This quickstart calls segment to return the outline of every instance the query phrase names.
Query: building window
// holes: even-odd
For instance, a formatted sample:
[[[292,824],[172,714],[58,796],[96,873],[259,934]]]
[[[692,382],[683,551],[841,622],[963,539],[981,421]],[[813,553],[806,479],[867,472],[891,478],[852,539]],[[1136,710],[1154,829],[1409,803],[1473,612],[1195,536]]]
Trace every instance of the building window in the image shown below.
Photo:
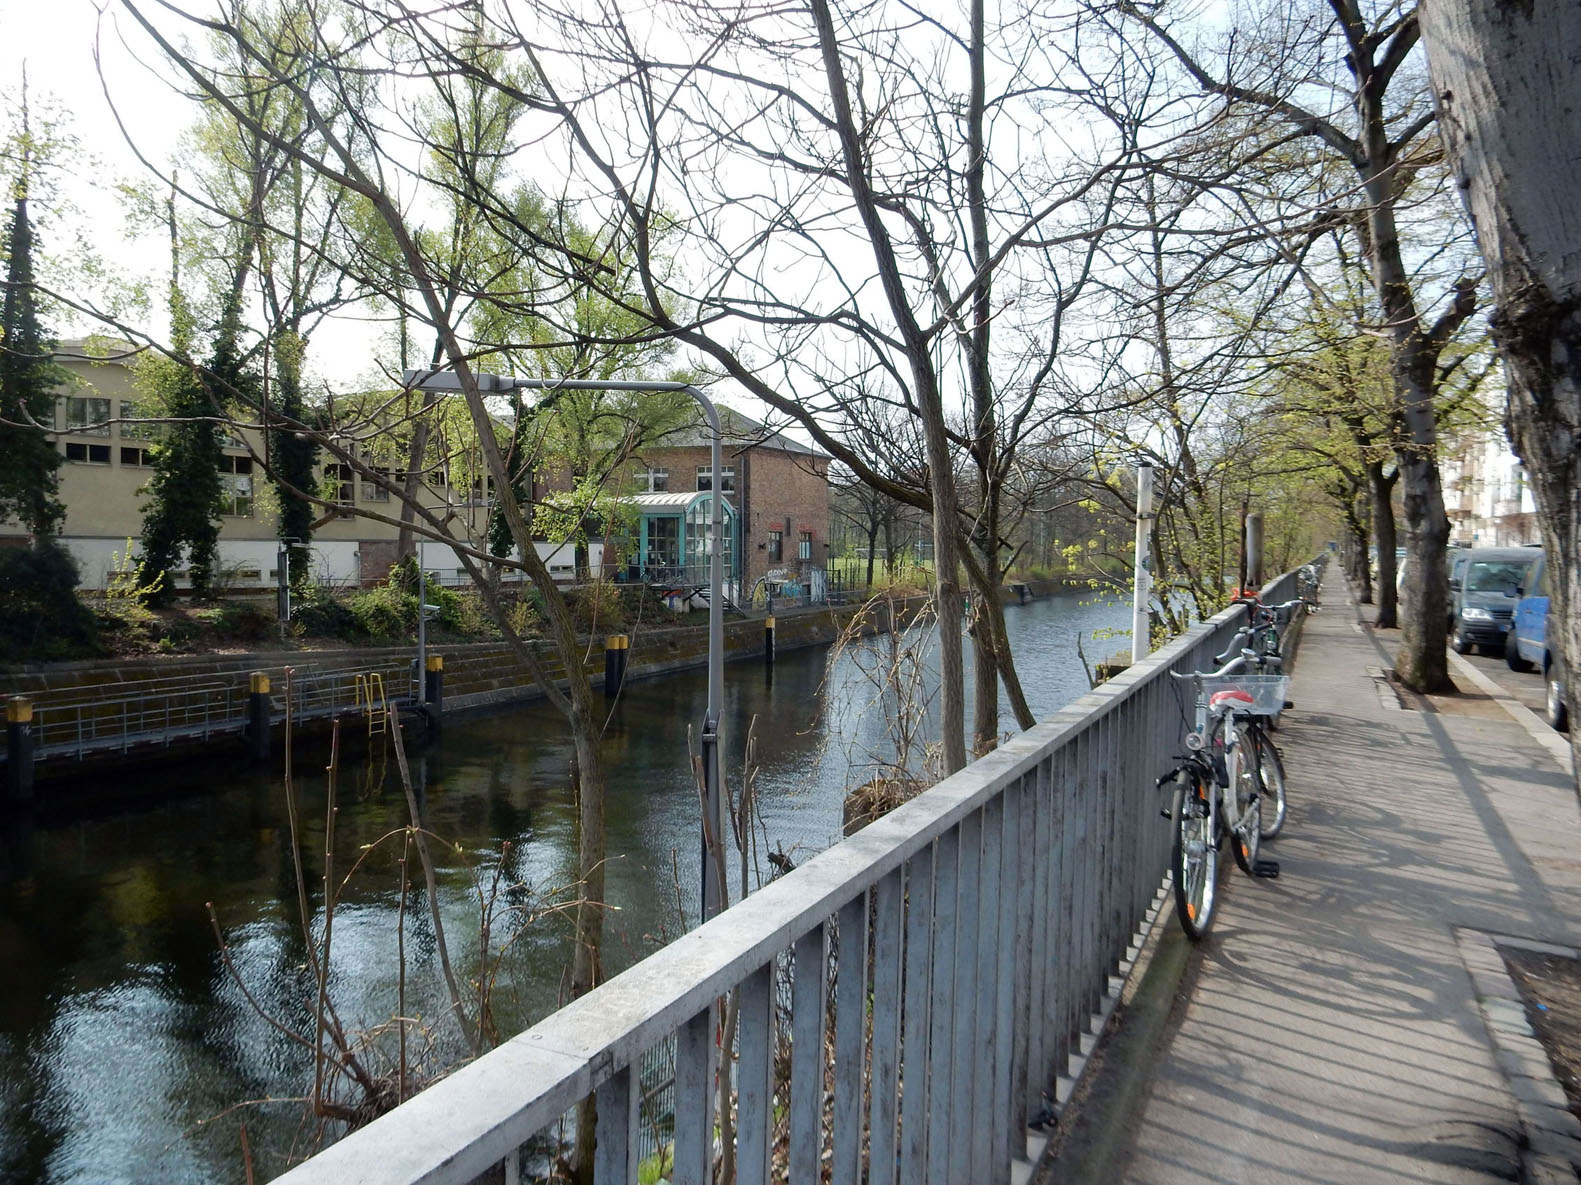
[[[697,491],[702,492],[710,491],[712,487],[712,465],[697,467]],[[735,493],[735,472],[733,466],[721,466],[721,493]]]
[[[93,445],[68,441],[65,446],[65,453],[67,461],[109,465],[111,461],[111,451],[109,445]]]
[[[122,422],[119,428],[119,434],[122,439],[135,440],[161,440],[161,425],[150,423],[129,423],[125,421],[137,419],[140,413],[133,401],[122,400],[119,404],[118,415]]]
[[[669,476],[667,468],[648,466],[641,478],[645,484],[645,490],[650,493],[667,492]]]
[[[253,479],[249,476],[234,476],[224,479],[223,502],[222,514],[229,517],[251,517],[253,508]]]
[[[66,431],[78,434],[109,436],[110,399],[72,396],[66,399]]]
[[[120,464],[124,467],[142,467],[149,468],[154,465],[155,450],[148,448],[122,446],[120,450]]]
[[[223,474],[244,475],[251,475],[253,471],[253,459],[249,456],[236,456],[229,454],[225,454],[220,457],[219,470]]]
[[[772,530],[768,532],[767,559],[771,562],[781,562],[783,558],[783,532],[778,530]]]
[[[799,538],[798,553],[798,559],[809,562],[812,558],[812,533],[808,531],[802,531]]]
[[[361,481],[361,496],[364,502],[388,502],[390,497],[388,488],[380,485],[371,477],[363,477]],[[383,467],[374,469],[374,474],[387,482],[391,480],[391,471]]]
[[[326,465],[324,470],[326,483],[330,488],[327,495],[329,500],[339,506],[352,506],[354,501],[354,480],[352,466],[345,464],[331,463]]]

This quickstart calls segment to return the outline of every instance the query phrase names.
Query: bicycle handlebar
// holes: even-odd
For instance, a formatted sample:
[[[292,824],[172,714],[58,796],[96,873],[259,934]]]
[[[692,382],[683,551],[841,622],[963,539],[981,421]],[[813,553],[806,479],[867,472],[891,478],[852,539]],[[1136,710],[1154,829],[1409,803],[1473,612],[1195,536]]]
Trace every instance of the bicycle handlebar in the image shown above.
[[[1170,677],[1178,679],[1199,682],[1204,678],[1217,678],[1237,673],[1244,673],[1248,660],[1256,658],[1256,652],[1245,648],[1240,654],[1215,671],[1180,672],[1170,671]],[[1216,657],[1214,661],[1220,661]]]

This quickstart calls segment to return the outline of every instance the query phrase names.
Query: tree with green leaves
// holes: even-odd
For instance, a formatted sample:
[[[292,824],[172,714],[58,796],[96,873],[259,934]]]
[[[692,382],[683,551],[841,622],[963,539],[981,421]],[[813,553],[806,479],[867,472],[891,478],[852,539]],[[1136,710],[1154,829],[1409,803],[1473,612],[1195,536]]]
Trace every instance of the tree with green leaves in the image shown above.
[[[54,344],[40,321],[34,259],[36,247],[28,207],[34,152],[26,117],[25,85],[22,129],[15,146],[19,169],[12,188],[11,210],[1,245],[6,265],[4,300],[0,310],[0,457],[0,516],[15,516],[38,538],[56,533],[66,512],[58,496],[60,456],[47,432],[53,427],[54,389],[59,376],[50,360]]]
[[[185,554],[190,585],[195,596],[208,597],[215,568],[223,493],[220,471],[222,452],[214,388],[193,359],[195,333],[192,314],[182,289],[178,247],[179,240],[172,197],[167,213],[172,250],[170,297],[172,351],[168,354],[143,363],[137,377],[147,400],[168,422],[163,439],[154,451],[153,474],[146,488],[142,536],[142,582],[155,602],[168,601],[174,593],[172,572]],[[221,329],[212,371],[236,380],[232,335]]]
[[[268,434],[268,476],[275,487],[278,504],[278,537],[286,543],[289,578],[294,585],[306,579],[309,543],[317,513],[309,495],[316,484],[318,448],[307,426],[307,411],[303,397],[301,373],[304,344],[299,336],[287,327],[276,333],[274,340],[274,383],[272,404],[265,418]]]

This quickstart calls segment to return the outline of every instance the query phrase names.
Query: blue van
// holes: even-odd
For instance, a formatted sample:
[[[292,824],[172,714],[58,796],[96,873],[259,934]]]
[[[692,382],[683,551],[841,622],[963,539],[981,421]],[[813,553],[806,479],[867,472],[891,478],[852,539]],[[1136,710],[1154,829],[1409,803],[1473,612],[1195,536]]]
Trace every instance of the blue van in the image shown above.
[[[1558,640],[1549,638],[1549,575],[1545,559],[1540,557],[1533,567],[1529,578],[1520,588],[1522,595],[1516,606],[1513,625],[1506,644],[1506,661],[1511,670],[1522,671],[1540,670],[1546,683],[1545,716],[1550,726],[1562,732],[1568,729],[1565,670]]]

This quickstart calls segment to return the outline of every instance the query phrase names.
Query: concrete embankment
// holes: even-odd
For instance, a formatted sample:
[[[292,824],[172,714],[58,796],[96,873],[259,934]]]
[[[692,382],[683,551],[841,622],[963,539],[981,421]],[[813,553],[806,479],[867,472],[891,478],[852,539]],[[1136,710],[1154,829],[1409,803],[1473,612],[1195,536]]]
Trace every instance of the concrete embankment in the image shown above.
[[[245,679],[248,672],[267,672],[280,686],[287,668],[398,670],[415,658],[413,645],[390,647],[357,647],[295,651],[274,650],[229,654],[136,658],[23,667],[0,675],[0,691],[8,696],[25,695],[46,702],[53,695],[96,688],[110,689],[157,680]],[[430,652],[444,657],[445,707],[451,711],[542,696],[527,665],[505,642],[431,643]],[[638,625],[624,629],[631,642],[627,678],[646,677],[707,664],[707,625]],[[783,651],[832,642],[860,611],[857,606],[781,610],[776,616],[776,646]],[[760,656],[765,642],[762,617],[725,622],[726,661]],[[604,633],[585,637],[581,662],[596,685],[604,677]],[[564,680],[566,668],[551,643],[532,642],[533,654],[552,680]],[[873,632],[890,628],[882,606],[863,630]],[[897,603],[897,613],[915,612],[920,600]]]
[[[183,656],[158,656],[21,666],[0,671],[0,696],[42,697],[78,689],[109,688],[155,680],[231,677],[244,681],[249,672],[262,671],[280,683],[287,668],[395,670],[413,659],[415,651],[411,644],[401,646],[282,650]],[[444,656],[446,709],[463,709],[541,696],[525,663],[503,642],[460,643],[436,641],[429,650]],[[707,624],[638,623],[621,628],[631,639],[627,678],[640,678],[707,664]],[[786,650],[832,642],[859,611],[859,605],[782,607],[775,613],[777,649]],[[760,615],[725,622],[726,661],[760,656],[764,642],[764,621]],[[1005,584],[1001,598],[1009,602],[1040,598],[1086,586],[1050,580]],[[583,664],[595,683],[602,681],[604,632],[584,638]],[[566,669],[550,643],[534,642],[534,653],[553,679],[564,679]],[[897,601],[897,612],[908,616],[918,611],[924,598]],[[881,610],[867,631],[888,629]]]

